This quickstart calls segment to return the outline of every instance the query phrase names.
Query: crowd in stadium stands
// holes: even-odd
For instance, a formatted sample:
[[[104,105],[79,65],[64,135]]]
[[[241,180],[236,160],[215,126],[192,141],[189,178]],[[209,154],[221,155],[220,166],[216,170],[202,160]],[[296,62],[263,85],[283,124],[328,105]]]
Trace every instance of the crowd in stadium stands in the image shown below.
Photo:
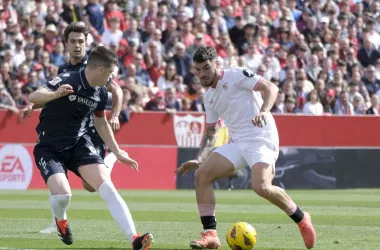
[[[59,66],[68,62],[69,57],[63,40],[63,31],[69,23],[83,21],[90,27],[91,33],[88,38],[89,49],[100,44],[111,47],[119,56],[119,64],[114,79],[124,90],[123,108],[124,118],[131,112],[142,112],[146,110],[172,112],[181,111],[205,111],[202,103],[205,90],[195,76],[192,64],[192,54],[201,45],[215,46],[222,66],[226,68],[238,66],[248,68],[279,86],[280,91],[272,113],[299,113],[316,115],[329,114],[344,115],[379,114],[380,80],[380,2],[376,0],[180,0],[6,0],[0,0],[0,97],[1,108],[17,112],[28,104],[28,95],[56,75]]]

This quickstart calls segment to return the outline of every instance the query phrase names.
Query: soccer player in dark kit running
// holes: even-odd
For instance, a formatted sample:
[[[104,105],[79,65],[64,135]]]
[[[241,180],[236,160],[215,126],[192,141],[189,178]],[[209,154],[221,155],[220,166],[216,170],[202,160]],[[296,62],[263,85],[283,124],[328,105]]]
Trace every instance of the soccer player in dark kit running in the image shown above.
[[[86,68],[87,64],[88,56],[86,55],[87,39],[89,32],[89,28],[82,22],[75,23],[72,23],[65,28],[64,35],[66,46],[70,56],[70,61],[67,63],[60,66],[58,70],[58,74],[81,70]],[[112,92],[112,110],[109,122],[114,132],[120,128],[119,119],[122,103],[123,93],[119,85],[118,85],[110,78],[106,85],[108,92]],[[111,172],[116,161],[116,157],[111,151],[106,157],[106,146],[94,127],[94,121],[93,116],[90,116],[87,125],[89,129],[89,134],[96,150],[98,151],[99,155],[103,158],[108,169]],[[25,116],[29,117],[33,109],[43,108],[44,104],[40,105],[32,104],[25,108],[24,108],[20,115],[21,121]],[[56,232],[56,225],[54,216],[52,213],[52,224],[41,230],[40,233],[52,233]],[[90,192],[94,192],[97,191],[86,182],[86,181],[82,180],[84,189]]]
[[[86,69],[75,72],[62,73],[45,85],[28,96],[31,102],[38,105],[44,104],[36,130],[39,137],[39,141],[34,150],[35,161],[44,179],[51,194],[50,202],[55,218],[58,233],[64,243],[68,245],[73,244],[73,239],[66,213],[71,197],[71,191],[67,176],[67,169],[83,179],[98,192],[101,198],[105,200],[112,216],[117,222],[134,249],[148,249],[153,243],[153,236],[149,233],[142,235],[136,233],[135,226],[128,208],[125,202],[119,194],[111,181],[110,174],[102,158],[95,149],[88,132],[87,122],[94,113],[94,126],[107,147],[115,154],[118,161],[128,165],[134,170],[138,170],[138,163],[130,158],[126,152],[121,150],[115,140],[112,130],[105,117],[105,108],[108,96],[105,86],[117,63],[117,55],[109,49],[98,45],[89,55]]]

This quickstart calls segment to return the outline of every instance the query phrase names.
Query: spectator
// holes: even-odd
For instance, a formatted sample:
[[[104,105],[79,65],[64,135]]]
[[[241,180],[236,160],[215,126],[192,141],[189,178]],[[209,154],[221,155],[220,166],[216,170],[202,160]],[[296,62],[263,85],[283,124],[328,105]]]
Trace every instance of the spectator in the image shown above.
[[[142,40],[141,35],[141,34],[138,29],[138,24],[137,20],[132,18],[130,21],[129,29],[126,30],[123,34],[123,38],[127,40],[128,41],[133,41],[136,46],[139,47],[139,42]]]
[[[23,95],[21,90],[22,88],[22,84],[19,82],[17,82],[9,86],[10,93],[12,97],[15,102],[15,104],[18,109],[22,109],[26,107],[29,103],[29,102],[26,96],[24,94]]]
[[[248,42],[247,53],[242,56],[244,61],[244,66],[253,71],[254,72],[256,72],[260,64],[263,59],[263,55],[259,52],[258,47],[256,43],[252,41]]]
[[[120,24],[121,20],[116,17],[112,18],[109,21],[110,28],[109,29],[107,28],[102,35],[102,43],[107,46],[109,46],[112,44],[119,44],[123,36],[123,32],[120,29]]]
[[[176,97],[176,92],[175,88],[171,87],[166,89],[165,93],[166,111],[170,113],[174,113],[177,111],[181,111],[181,104]]]
[[[186,112],[191,111],[191,100],[187,98],[183,98],[181,102],[181,110],[185,112],[186,110]]]
[[[365,69],[365,75],[362,80],[364,84],[370,95],[371,95],[378,92],[380,88],[380,79],[379,81],[376,77],[375,71],[375,67],[371,65]]]
[[[284,101],[285,103],[285,94],[281,91],[280,91],[277,96],[276,102],[275,103],[271,110],[272,113],[279,113],[281,114],[286,112],[286,107]]]
[[[35,71],[31,71],[29,74],[28,81],[22,88],[22,93],[26,95],[28,95],[36,90],[45,83],[43,81],[39,79],[38,80],[37,72]]]
[[[164,91],[168,88],[172,88],[175,86],[174,82],[177,75],[177,72],[175,63],[172,62],[167,64],[164,75],[160,76],[157,81],[157,86],[160,90]]]
[[[205,94],[205,90],[203,88],[199,88],[196,92],[196,97],[193,101],[191,105],[191,109],[192,111],[201,112],[205,111],[203,100],[204,94]]]
[[[158,78],[163,79],[173,60],[177,73],[169,86],[175,88],[176,98],[187,109],[203,111],[202,96],[203,88],[194,74],[191,55],[202,44],[216,47],[221,65],[225,68],[237,66],[247,67],[268,80],[276,81],[285,97],[286,112],[297,113],[304,109],[308,95],[315,88],[326,112],[334,113],[336,104],[340,104],[343,92],[347,91],[348,101],[354,108],[353,113],[357,114],[371,106],[370,94],[380,94],[380,51],[378,1],[341,1],[278,1],[194,0],[162,1],[70,0],[48,1],[37,0],[31,4],[20,5],[12,1],[5,1],[0,7],[0,71],[5,87],[10,91],[11,86],[16,80],[23,85],[21,91],[26,95],[55,75],[59,65],[69,60],[64,44],[64,29],[71,22],[85,21],[92,31],[88,38],[88,51],[101,42],[118,53],[120,64],[115,77],[129,92],[128,111],[140,112],[151,99],[156,100]],[[358,103],[361,94],[364,100]],[[335,102],[335,95],[339,97]]]
[[[353,105],[349,102],[348,97],[348,93],[344,91],[342,91],[339,95],[339,97],[335,105],[335,111],[334,113],[338,115],[354,115]]]
[[[375,65],[375,63],[380,57],[380,52],[376,49],[374,48],[372,43],[369,39],[368,37],[365,37],[363,41],[363,48],[361,48],[358,52],[358,59],[362,66],[365,67],[369,66],[370,65]]]
[[[0,75],[0,108],[3,109],[8,110],[16,114],[18,114],[19,111],[16,107],[16,105],[12,97],[5,88],[5,86],[2,80]]]
[[[159,78],[163,75],[165,70],[167,66],[163,61],[162,55],[157,50],[151,53],[148,49],[145,58],[145,60],[146,68],[149,74],[150,78],[154,84],[156,86],[157,86],[157,82]]]
[[[158,91],[154,99],[150,100],[146,105],[145,110],[152,111],[165,111],[166,109],[165,97],[165,93],[162,91]]]
[[[295,99],[293,97],[289,97],[285,102],[286,109],[286,113],[300,113],[301,111],[297,108],[297,104]]]
[[[335,97],[335,91],[333,89],[329,89],[326,91],[326,95],[325,98],[322,103],[323,107],[324,113],[335,114],[335,106],[336,102]]]
[[[307,77],[310,82],[315,83],[316,79],[317,81],[318,76],[322,69],[319,65],[319,61],[318,56],[314,54],[314,55],[311,56],[310,61],[310,62],[307,67],[306,70]]]
[[[363,115],[365,112],[364,108],[361,102],[362,102],[361,98],[358,96],[354,96],[352,103],[353,104],[354,112],[355,115]]]
[[[368,115],[374,115],[378,116],[379,114],[379,110],[380,106],[379,108],[378,98],[376,94],[372,94],[371,97],[371,104],[370,108],[367,109],[365,113]]]
[[[107,3],[107,9],[105,13],[106,27],[106,29],[112,29],[112,23],[111,25],[112,19],[118,19],[119,21],[120,30],[123,31],[127,30],[127,24],[125,21],[124,14],[120,11],[116,0],[109,0]]]
[[[322,115],[323,113],[323,107],[319,100],[318,94],[317,90],[312,90],[308,95],[308,100],[304,106],[303,109],[303,113],[305,114],[318,115]]]
[[[178,42],[175,47],[175,54],[173,57],[173,59],[176,65],[177,73],[178,74],[184,77],[186,74],[190,69],[191,63],[192,65],[191,60],[192,60],[189,55],[185,54],[185,46],[183,43],[179,42]]]
[[[98,0],[87,0],[88,3],[84,8],[82,12],[83,18],[84,21],[87,26],[90,27],[90,31],[92,35],[96,40],[101,41],[101,38],[103,33],[105,29],[104,13],[104,9],[103,6],[98,3]]]

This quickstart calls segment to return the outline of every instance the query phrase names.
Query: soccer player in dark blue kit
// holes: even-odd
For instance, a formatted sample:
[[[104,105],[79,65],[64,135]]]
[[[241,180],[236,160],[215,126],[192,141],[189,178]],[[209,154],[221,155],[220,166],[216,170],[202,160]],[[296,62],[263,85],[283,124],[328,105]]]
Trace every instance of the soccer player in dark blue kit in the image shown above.
[[[134,222],[126,204],[115,188],[102,158],[96,150],[90,138],[87,123],[90,118],[94,113],[94,125],[101,138],[115,155],[118,161],[128,165],[134,170],[138,170],[138,164],[119,148],[112,131],[105,116],[105,108],[108,96],[105,86],[117,63],[117,54],[106,48],[101,46],[95,48],[89,55],[86,69],[75,72],[63,73],[53,79],[45,86],[41,87],[29,96],[31,102],[38,105],[44,105],[40,115],[40,122],[36,129],[39,141],[34,150],[35,161],[51,193],[50,202],[56,222],[58,233],[64,243],[69,245],[73,243],[73,239],[66,213],[71,197],[71,191],[67,177],[68,169],[85,180],[89,185],[95,189],[106,202],[113,218],[117,221],[123,232],[132,245],[134,250],[148,249],[153,243],[153,236],[149,233],[142,235],[136,233]]]
[[[58,74],[81,70],[86,68],[87,64],[88,56],[86,55],[87,39],[89,32],[89,28],[82,22],[78,22],[76,23],[72,23],[65,28],[64,35],[67,49],[70,56],[70,61],[67,63],[59,67]],[[120,87],[110,78],[106,86],[108,91],[112,93],[112,109],[111,116],[109,120],[111,126],[114,131],[118,130],[120,128],[119,119],[122,103],[123,93]],[[95,129],[93,116],[91,116],[87,124],[89,128],[89,134],[96,150],[97,150],[99,154],[104,160],[110,172],[111,171],[116,161],[115,155],[111,152],[106,156],[106,148],[105,144]],[[21,118],[22,120],[24,115],[29,116],[33,108],[34,109],[41,108],[45,105],[39,105],[33,104],[25,108],[21,114]],[[46,228],[40,231],[40,233],[51,233],[56,232],[56,229],[54,216],[52,213],[52,223]],[[83,180],[83,185],[84,189],[90,192],[95,192],[96,190]]]

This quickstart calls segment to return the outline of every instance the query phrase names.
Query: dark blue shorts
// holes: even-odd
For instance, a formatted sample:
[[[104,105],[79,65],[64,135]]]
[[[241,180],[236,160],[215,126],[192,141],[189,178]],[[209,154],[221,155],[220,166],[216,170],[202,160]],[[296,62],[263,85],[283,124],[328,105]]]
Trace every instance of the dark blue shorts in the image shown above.
[[[107,148],[105,144],[98,133],[96,132],[95,128],[91,128],[93,129],[90,129],[88,135],[89,135],[92,142],[95,148],[98,152],[99,155],[104,159],[106,154],[106,150]]]
[[[52,175],[59,173],[65,173],[67,177],[67,171],[69,170],[76,174],[77,176],[81,177],[81,176],[78,170],[80,166],[98,163],[99,164],[104,164],[103,158],[99,155],[98,149],[96,149],[88,136],[82,136],[74,147],[61,152],[53,151],[50,147],[42,146],[37,144],[34,149],[34,155],[36,164],[46,184],[48,179]],[[105,149],[104,152],[105,155]]]

